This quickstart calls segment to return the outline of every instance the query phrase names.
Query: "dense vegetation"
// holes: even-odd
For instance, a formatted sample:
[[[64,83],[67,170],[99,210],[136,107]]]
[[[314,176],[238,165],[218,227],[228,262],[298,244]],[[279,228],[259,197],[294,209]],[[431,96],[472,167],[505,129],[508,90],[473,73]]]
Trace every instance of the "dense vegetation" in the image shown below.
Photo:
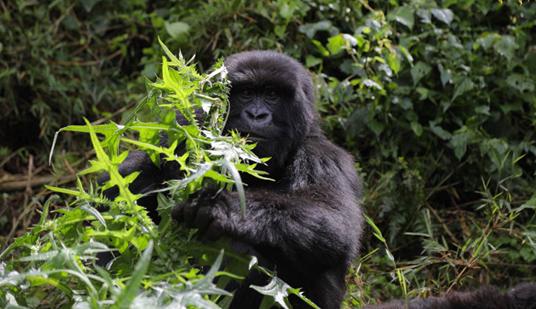
[[[95,1],[0,1],[0,106],[4,112],[0,117],[0,167],[7,178],[0,180],[0,189],[7,193],[10,177],[21,174],[38,176],[48,174],[46,162],[54,131],[65,125],[81,122],[83,116],[100,123],[108,119],[119,121],[122,114],[145,95],[143,75],[153,80],[160,70],[162,52],[155,37],[160,36],[172,51],[181,50],[187,60],[195,54],[200,70],[206,70],[219,58],[244,49],[277,49],[301,60],[315,75],[324,128],[333,140],[353,153],[366,187],[364,202],[371,225],[360,259],[348,279],[351,284],[348,305],[407,295],[426,295],[450,289],[493,283],[506,286],[519,281],[536,280],[536,194],[536,37],[536,4],[528,1],[460,0],[430,1],[299,1],[295,0],[263,1]],[[4,194],[0,216],[1,244],[13,241],[13,236],[32,223],[30,213],[43,207],[49,191],[32,192],[28,179],[25,193]],[[55,155],[55,175],[62,176],[85,167],[85,159],[74,152]],[[89,144],[66,135],[56,147],[70,152],[77,145],[89,151]]]

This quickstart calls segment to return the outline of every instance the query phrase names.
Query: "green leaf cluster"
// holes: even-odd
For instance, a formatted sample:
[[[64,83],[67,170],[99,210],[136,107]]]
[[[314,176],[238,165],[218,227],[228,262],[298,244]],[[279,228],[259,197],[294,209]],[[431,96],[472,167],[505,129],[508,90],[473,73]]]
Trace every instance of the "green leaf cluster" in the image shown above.
[[[110,179],[102,185],[84,186],[79,178],[77,188],[71,189],[48,186],[51,191],[72,196],[69,202],[51,215],[50,207],[60,199],[55,195],[44,206],[39,223],[27,234],[15,240],[0,256],[0,304],[4,307],[30,308],[39,307],[113,308],[174,307],[189,306],[217,308],[216,302],[231,295],[220,287],[228,279],[219,279],[219,287],[214,282],[216,277],[225,276],[232,278],[237,276],[218,272],[224,254],[219,254],[210,271],[205,274],[188,261],[194,252],[203,252],[198,258],[202,264],[212,260],[218,249],[205,249],[191,239],[191,233],[171,222],[170,208],[202,188],[204,182],[210,181],[230,190],[234,185],[245,199],[239,172],[261,177],[263,173],[254,169],[257,163],[264,163],[251,152],[254,146],[236,134],[222,135],[228,108],[229,83],[226,77],[226,70],[221,60],[208,75],[198,73],[194,64],[174,55],[162,44],[166,56],[162,58],[162,78],[148,84],[148,95],[136,108],[128,121],[121,125],[114,123],[92,125],[88,120],[84,126],[68,126],[59,130],[88,134],[95,153],[95,159],[89,161],[89,167],[80,172],[79,176],[107,173]],[[159,192],[170,192],[159,196],[159,207],[162,221],[157,227],[148,216],[144,207],[138,203],[144,195],[133,193],[128,187],[140,174],[121,175],[118,168],[132,149],[145,151],[159,165],[174,164],[184,177],[172,180]],[[102,192],[116,186],[119,194],[112,200],[105,198]],[[113,259],[104,267],[96,262],[104,254],[112,254]]]

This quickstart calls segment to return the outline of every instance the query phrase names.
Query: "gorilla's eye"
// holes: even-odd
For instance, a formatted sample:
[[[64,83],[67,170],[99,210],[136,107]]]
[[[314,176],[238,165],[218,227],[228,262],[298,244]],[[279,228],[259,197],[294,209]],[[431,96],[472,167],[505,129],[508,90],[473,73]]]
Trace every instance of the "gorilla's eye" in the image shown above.
[[[254,95],[253,89],[245,88],[241,90],[239,94],[241,98],[246,99],[251,99]]]
[[[277,93],[276,89],[272,88],[268,88],[265,93],[266,97],[269,101],[277,101],[279,97],[278,93]]]

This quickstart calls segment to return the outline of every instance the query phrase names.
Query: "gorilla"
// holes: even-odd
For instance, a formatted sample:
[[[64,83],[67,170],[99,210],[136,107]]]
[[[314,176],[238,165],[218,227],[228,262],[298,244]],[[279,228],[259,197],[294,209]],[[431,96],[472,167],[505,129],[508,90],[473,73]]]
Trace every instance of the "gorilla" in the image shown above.
[[[260,157],[272,157],[263,168],[274,181],[269,181],[241,174],[246,185],[246,215],[241,214],[238,192],[203,190],[197,197],[176,206],[172,212],[173,219],[186,226],[198,228],[202,236],[211,239],[225,236],[232,239],[237,248],[256,256],[262,265],[275,271],[279,277],[292,286],[301,288],[305,295],[322,308],[340,308],[346,290],[345,275],[349,266],[358,253],[363,225],[362,211],[360,206],[361,182],[355,170],[352,156],[328,140],[320,128],[311,76],[301,64],[286,55],[271,51],[250,51],[231,55],[225,62],[231,84],[229,117],[224,130],[236,130],[258,145],[253,151]],[[136,193],[144,193],[156,188],[165,180],[180,177],[179,170],[169,165],[155,166],[144,152],[132,152],[119,169],[123,175],[136,171],[141,172],[130,188]],[[457,294],[452,297],[410,300],[409,308],[484,308],[472,305],[476,303],[488,304],[487,297],[513,303],[518,294],[528,293],[522,288],[523,293],[498,294],[493,290],[481,290],[469,295]],[[234,293],[231,308],[258,308],[263,296],[251,289],[250,285],[266,285],[268,278],[253,270]],[[149,196],[139,203],[148,207],[151,216],[157,221],[154,197]],[[407,304],[400,301],[368,308],[405,308]],[[290,297],[293,308],[307,308],[305,302]],[[110,197],[116,195],[118,191],[111,189],[104,193]],[[535,286],[527,290],[535,292]],[[184,121],[179,115],[178,122]]]
[[[174,218],[206,232],[208,236],[223,235],[247,245],[264,264],[275,270],[278,276],[292,286],[302,288],[306,296],[322,308],[339,308],[345,292],[345,272],[358,251],[362,225],[362,216],[359,204],[361,186],[350,155],[329,141],[320,129],[318,115],[314,107],[314,91],[311,77],[301,64],[287,56],[272,51],[250,51],[232,55],[225,61],[231,86],[229,115],[225,130],[236,130],[256,143],[255,153],[260,157],[271,157],[265,169],[275,181],[268,181],[243,175],[243,179],[248,185],[246,191],[246,216],[241,216],[238,193],[225,191],[212,198],[200,198],[195,202],[177,206],[172,213]],[[257,308],[263,297],[248,287],[252,284],[262,284],[263,278],[251,273],[235,294],[231,308]],[[293,300],[293,307],[298,308],[305,303]]]
[[[345,293],[345,274],[352,260],[357,256],[363,223],[359,202],[361,187],[352,156],[329,141],[320,129],[319,116],[316,111],[313,84],[309,72],[297,61],[285,55],[270,51],[251,51],[231,55],[225,62],[231,84],[229,113],[225,130],[236,130],[258,145],[253,150],[258,157],[272,157],[263,168],[274,181],[264,180],[241,174],[246,185],[246,216],[241,215],[238,192],[205,190],[195,198],[174,208],[172,214],[175,220],[200,230],[203,237],[211,239],[224,235],[233,240],[236,247],[257,257],[260,264],[274,270],[280,278],[292,286],[302,288],[305,295],[322,308],[339,308]],[[155,166],[144,152],[132,152],[118,169],[124,176],[137,170],[141,172],[129,188],[136,193],[144,193],[157,188],[165,180],[179,176],[179,170],[169,165]],[[265,285],[269,279],[253,270],[235,293],[230,308],[258,308],[263,296],[250,288],[250,284]],[[158,221],[154,196],[138,202],[148,208],[150,216]],[[308,306],[297,298],[289,300],[295,309]],[[117,187],[104,192],[107,197],[117,196]],[[99,182],[107,180],[105,175]],[[178,121],[184,121],[179,114]]]

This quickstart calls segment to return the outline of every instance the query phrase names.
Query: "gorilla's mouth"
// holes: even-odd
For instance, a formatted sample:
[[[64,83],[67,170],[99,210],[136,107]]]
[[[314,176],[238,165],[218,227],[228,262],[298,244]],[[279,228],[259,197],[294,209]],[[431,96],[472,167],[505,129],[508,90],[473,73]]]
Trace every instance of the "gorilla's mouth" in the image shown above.
[[[268,139],[267,137],[256,133],[250,132],[242,132],[240,133],[248,138],[246,139],[248,139],[252,141],[257,142],[267,141]]]

